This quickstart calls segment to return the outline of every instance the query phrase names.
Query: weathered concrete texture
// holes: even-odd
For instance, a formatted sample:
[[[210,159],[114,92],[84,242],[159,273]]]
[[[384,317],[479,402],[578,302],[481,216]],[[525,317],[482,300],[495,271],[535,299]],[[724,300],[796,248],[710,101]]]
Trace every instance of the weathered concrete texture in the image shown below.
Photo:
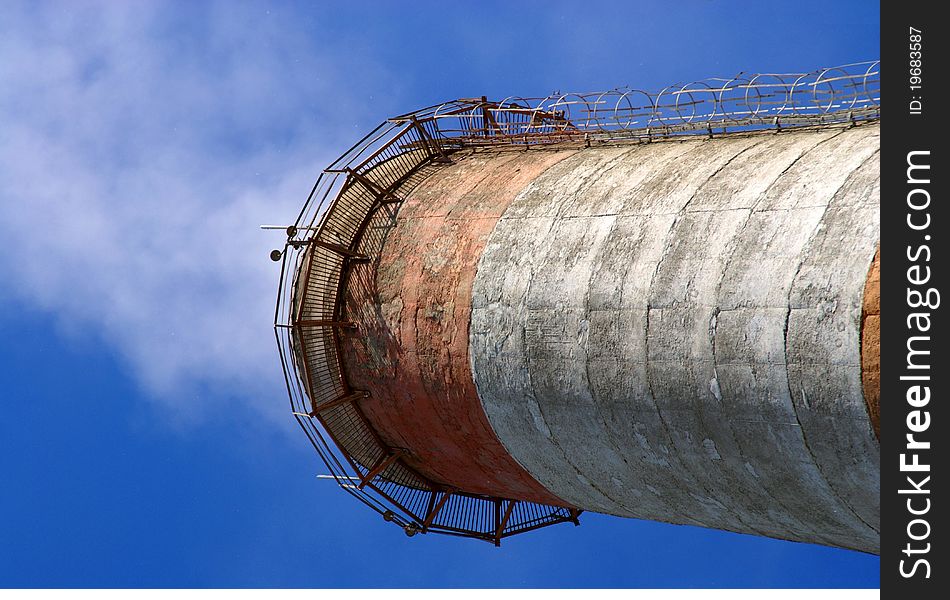
[[[876,436],[880,438],[880,360],[880,249],[876,254],[866,282],[862,314],[861,348],[863,390],[869,413]]]
[[[359,401],[364,413],[387,445],[408,451],[405,462],[436,482],[466,491],[565,506],[569,503],[547,491],[511,457],[492,431],[477,396],[470,368],[468,330],[475,268],[487,237],[512,199],[546,168],[574,153],[568,152],[506,153],[455,158],[455,164],[442,168],[408,196],[384,245],[378,264],[355,267],[347,292],[346,315],[360,324],[360,331],[344,336],[344,364],[352,387],[371,391],[371,397]]]
[[[547,168],[521,191],[498,221],[481,256],[472,292],[470,355],[477,391],[494,430],[515,459],[548,490],[574,505],[598,512],[710,527],[877,552],[879,545],[879,450],[862,394],[861,320],[867,275],[879,238],[879,126],[867,125],[855,128],[662,143],[620,148],[583,150]]]

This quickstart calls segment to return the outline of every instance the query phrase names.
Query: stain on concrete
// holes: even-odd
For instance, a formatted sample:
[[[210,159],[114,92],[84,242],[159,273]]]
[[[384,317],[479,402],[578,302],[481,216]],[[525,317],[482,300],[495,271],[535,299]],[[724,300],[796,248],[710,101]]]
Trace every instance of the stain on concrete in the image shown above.
[[[881,349],[880,342],[880,249],[878,249],[868,274],[863,298],[861,338],[862,380],[864,395],[869,415],[876,435],[880,439],[880,353]]]
[[[373,393],[360,404],[369,421],[387,445],[408,451],[405,462],[437,483],[470,492],[565,506],[567,502],[545,489],[513,459],[495,436],[478,399],[469,366],[468,333],[475,266],[491,230],[514,196],[546,169],[574,153],[566,152],[510,153],[457,156],[453,165],[443,167],[408,195],[387,235],[378,264],[355,266],[346,301],[346,315],[360,323],[360,331],[344,336],[344,363],[351,386]],[[385,226],[382,220],[369,226]]]

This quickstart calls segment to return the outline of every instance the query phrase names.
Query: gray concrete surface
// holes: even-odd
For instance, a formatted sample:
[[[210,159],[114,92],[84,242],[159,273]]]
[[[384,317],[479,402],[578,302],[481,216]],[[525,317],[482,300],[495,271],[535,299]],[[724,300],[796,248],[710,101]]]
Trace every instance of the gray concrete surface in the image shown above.
[[[855,128],[683,141],[581,151],[547,169],[516,197],[490,234],[473,284],[469,355],[478,394],[495,433],[515,459],[554,494],[584,509],[625,516],[702,526],[877,552],[879,547],[879,448],[865,409],[861,390],[860,317],[865,278],[879,240],[879,126],[866,125]]]

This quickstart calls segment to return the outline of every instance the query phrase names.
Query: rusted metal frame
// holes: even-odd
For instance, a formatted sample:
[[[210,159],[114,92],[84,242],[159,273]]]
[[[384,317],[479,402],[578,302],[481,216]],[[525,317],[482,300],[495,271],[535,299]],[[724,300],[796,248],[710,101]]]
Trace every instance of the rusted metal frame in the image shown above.
[[[345,294],[346,286],[349,280],[350,270],[348,261],[344,261],[341,269],[333,310],[334,319],[338,319],[342,322],[353,323],[342,318],[346,301]],[[340,335],[340,329],[333,328],[333,346],[343,388],[348,395],[356,392],[350,384],[343,366],[343,341]],[[387,448],[358,406],[354,406],[353,408],[372,433],[378,445],[382,448]]]
[[[349,268],[352,263],[351,256],[363,257],[352,249],[358,246],[363,226],[362,223],[354,233],[349,248],[338,244],[327,242],[322,243],[332,246],[328,249],[343,256],[340,268],[339,277],[336,282],[336,292],[331,312],[334,321],[340,323],[346,323],[353,327],[357,324],[341,318],[342,312],[343,294],[349,274]],[[342,342],[339,329],[335,326],[331,332],[337,369],[342,386],[346,393],[354,393],[345,375],[345,371],[342,360]],[[339,192],[328,209],[319,234],[322,233],[323,226],[331,221],[336,211],[334,209],[340,204],[349,185],[349,180],[345,180]]]
[[[339,181],[339,173],[324,170],[320,176],[321,180],[326,175],[328,182],[321,198],[313,212],[308,224],[301,223],[299,218],[295,226],[299,230],[303,227],[312,232],[308,240],[325,240],[328,233],[328,227],[334,216],[334,209],[342,189],[342,185]]]
[[[456,143],[459,140],[464,140],[461,135],[456,137],[444,138],[440,145],[446,158],[443,160],[440,155],[435,155],[428,157],[431,161],[444,163],[449,160],[448,155],[452,150],[457,150],[469,146]],[[411,140],[400,145],[400,149],[407,150],[421,150],[430,153],[430,147],[425,140]],[[466,130],[467,134],[471,130]]]
[[[407,113],[389,118],[388,121],[397,123],[409,120],[414,116],[418,118],[421,115],[425,114],[434,109],[442,108],[448,105],[452,105],[469,104],[476,101],[472,99],[457,99],[455,100],[433,105]],[[441,113],[439,114],[454,114],[450,111]]]
[[[326,183],[320,187],[322,194],[317,202],[312,207],[308,207],[307,212],[292,226],[295,230],[294,237],[302,231],[305,237],[301,240],[293,240],[288,235],[288,243],[294,241],[299,242],[314,239],[319,235],[322,223],[327,215],[327,208],[331,206],[335,198],[335,195],[339,188],[338,177],[322,173],[321,178],[326,177]]]
[[[298,356],[294,349],[294,334],[292,330],[285,333],[286,339],[282,338],[281,329],[292,328],[291,324],[275,323],[274,329],[284,377],[291,403],[292,409],[296,409],[295,403],[298,399],[302,405],[306,404],[313,393],[310,383],[311,377],[306,359],[306,351],[302,339],[298,340],[301,345],[301,353],[304,364],[303,369],[298,368]],[[284,289],[280,300],[289,303],[287,317],[292,319],[293,294]],[[306,379],[301,389],[300,374],[302,369]],[[292,292],[295,291],[295,280],[290,282]],[[294,387],[291,386],[291,377],[293,377]],[[287,282],[282,281],[282,286]],[[288,356],[290,357],[288,366]]]
[[[395,196],[395,192],[423,167],[433,162],[434,157],[428,156],[421,160],[403,174],[394,180],[392,184],[383,191],[383,196],[393,199],[391,200],[379,200],[379,196],[377,196],[378,201],[376,206],[372,206],[367,214],[367,218],[363,225],[359,231],[360,239],[362,236],[362,231],[365,230],[365,226],[368,222],[371,215],[383,205],[396,204],[404,201],[405,199]]]
[[[526,527],[513,527],[510,531],[502,533],[501,538],[503,539],[515,535],[531,531],[545,527],[570,522],[572,521],[567,517],[562,517],[552,517],[551,520],[534,524]]]
[[[323,429],[337,448],[339,449],[340,453],[349,465],[353,473],[360,474],[360,468],[366,469],[367,467],[358,463],[336,436],[335,432],[328,425],[324,417],[322,411],[314,417],[320,424]],[[384,456],[389,451],[385,446],[381,446],[380,449]],[[374,487],[371,483],[369,487]]]
[[[291,301],[290,320],[292,325],[296,322],[303,309],[307,296],[307,292],[310,280],[310,275],[312,271],[314,259],[316,252],[307,249],[305,257],[306,266],[306,270],[302,284],[300,301],[295,311]],[[328,218],[331,205],[328,209],[326,215]],[[313,239],[316,239],[320,232],[318,231]],[[321,223],[321,229],[324,227]]]
[[[435,153],[429,142],[429,138],[422,124],[413,116],[410,122],[416,129],[420,137],[420,141],[426,152],[429,156],[433,156]]]
[[[332,327],[331,334],[333,345],[333,357],[327,360],[336,360],[336,367],[341,386],[345,393],[352,393],[345,376],[341,359],[341,352],[339,334],[339,327],[355,327],[355,323],[337,318],[338,312],[335,306],[330,306],[332,319],[320,321],[310,321],[308,324],[328,326]],[[340,245],[330,242],[325,242],[319,239],[327,225],[333,221],[345,187],[345,181],[344,185],[327,210],[319,231],[314,238],[322,248],[326,244],[331,246],[328,250],[340,254],[337,247],[344,248]],[[331,281],[332,276],[328,275],[326,283],[329,289],[334,282],[337,292],[334,300],[334,305],[339,299],[339,287],[344,274],[347,269],[347,256],[343,254],[339,275],[335,282]],[[313,268],[314,256],[318,253],[313,251],[309,253],[311,258],[308,268],[308,279]],[[342,449],[343,447],[334,439],[335,443]],[[331,267],[328,272],[332,273],[335,268]],[[314,395],[311,385],[311,399]],[[304,293],[309,289],[305,284]],[[326,424],[321,422],[326,429]]]
[[[277,299],[275,310],[274,322],[275,326],[279,324],[280,321],[281,307],[285,305],[283,301],[283,296],[286,292],[285,287],[286,281],[284,280],[288,277],[287,270],[287,264],[289,261],[290,254],[286,251],[286,245],[285,247],[283,259],[281,262],[281,267]],[[289,307],[292,309],[292,302]],[[294,279],[291,275],[290,280]]]
[[[276,340],[284,378],[285,385],[287,389],[292,411],[296,411],[295,399],[297,395],[291,385],[290,372],[285,355],[284,344],[281,339],[281,333],[275,328],[275,338]],[[287,348],[289,349],[292,357],[293,353],[292,348]]]
[[[442,118],[456,116],[470,112],[473,108],[477,108],[483,101],[484,96],[480,98],[476,98],[462,99],[455,101],[458,108],[440,111],[440,113],[424,119],[420,119],[418,120],[433,121]]]
[[[295,328],[291,330],[290,334],[292,337],[295,333],[298,335],[297,342],[300,347],[301,358],[303,363],[304,371],[306,378],[306,389],[309,393],[309,397],[311,405],[311,409],[315,408],[315,394],[313,384],[313,379],[307,356],[307,350],[302,328]],[[303,302],[300,303],[302,307]]]
[[[425,518],[423,522],[423,531],[428,530],[438,515],[449,499],[452,494],[451,492],[445,490],[441,491],[442,496],[436,503],[435,499],[437,491],[433,490]]]
[[[502,537],[502,534],[507,524],[518,501],[516,500],[508,500],[508,504],[504,512],[496,522],[497,523],[495,533],[496,545],[500,545],[500,541]],[[496,506],[500,509],[500,501]],[[496,515],[498,511],[496,508]]]
[[[347,321],[344,317],[346,299],[345,295],[351,273],[352,262],[344,260],[341,269],[340,275],[332,309],[333,318],[336,320]],[[342,340],[338,340],[337,350],[342,358]],[[358,232],[365,231],[365,224],[361,224]]]
[[[430,526],[429,531],[440,533],[443,532],[451,532],[490,541],[493,539],[490,533],[481,532],[474,529],[442,524],[434,523]]]
[[[492,137],[505,134],[505,132],[496,119],[493,112],[492,112],[487,108],[482,109],[484,113],[484,117],[491,126],[492,130],[490,137]]]
[[[340,441],[322,416],[318,415],[316,419],[320,424],[351,468],[354,473],[359,474],[361,468],[369,468],[358,464]],[[371,482],[367,482],[366,487],[371,489],[393,507],[402,512],[409,520],[418,524],[422,523],[422,518],[409,509],[390,495]],[[384,457],[391,452],[386,445],[378,441],[378,434],[369,426],[368,428]],[[432,489],[429,481],[404,464],[401,466],[412,474],[417,476],[424,483]],[[366,424],[365,418],[357,407],[353,406],[354,411],[361,420]],[[355,485],[353,489],[346,489],[351,493],[366,493]],[[401,484],[393,483],[401,487],[406,487]]]
[[[404,134],[405,128],[400,129],[399,124],[387,121],[382,124],[389,126],[373,139],[366,142],[364,146],[360,148],[358,152],[352,153],[347,161],[337,161],[330,168],[336,167],[335,171],[340,172],[345,170],[350,167],[356,170],[362,170],[366,165],[371,163],[383,152],[392,145],[394,138],[397,138]]]
[[[390,136],[389,140],[384,143],[371,154],[355,166],[348,165],[342,169],[340,169],[336,172],[350,172],[354,171],[359,172],[363,170],[363,168],[369,164],[393,144],[398,139],[404,135],[415,126],[411,123],[408,123],[394,134]]]
[[[303,205],[294,223],[297,226],[301,225],[305,214],[310,206],[323,178],[323,172],[318,177],[309,194],[307,199]]]
[[[396,195],[396,191],[404,180],[406,175],[414,170],[417,164],[422,160],[402,150],[404,140],[412,138],[410,131],[406,131],[399,136],[392,139],[389,145],[373,164],[367,168],[367,173],[371,170],[374,174],[378,174],[376,186],[382,190],[376,197],[378,202],[387,202],[393,200],[403,200]]]
[[[381,139],[395,127],[388,121],[383,121],[375,128],[356,143],[349,148],[335,160],[329,166],[324,172],[336,172],[335,166],[338,165],[346,159],[344,164],[350,164],[359,157],[359,154],[374,143]],[[382,132],[375,140],[367,141],[388,126],[390,129]],[[357,151],[355,155],[353,151]]]
[[[584,511],[574,508],[569,509],[569,515],[570,515],[569,519],[575,526],[579,526],[580,524],[578,516]]]
[[[350,273],[347,262],[345,260],[341,270],[333,311],[336,319],[342,319],[342,315],[345,304],[345,291],[347,287]],[[351,408],[372,436],[377,446],[384,454],[392,452],[379,436],[377,432],[357,405]],[[356,248],[362,240],[366,227],[381,204],[376,202],[369,210],[354,233],[350,248]],[[344,389],[352,390],[345,373],[342,362],[342,341],[339,336],[339,331],[334,328],[333,333],[337,361]],[[374,490],[411,518],[419,522],[423,521],[406,507],[368,481],[362,484],[367,485]],[[355,469],[355,462],[346,450],[337,440],[321,417],[320,421]],[[431,489],[435,485],[430,480],[404,464],[404,468]],[[400,185],[425,162],[420,162],[394,183]],[[374,192],[373,187],[379,188],[364,178],[362,182],[369,192]],[[341,198],[349,182],[345,182],[337,201]],[[400,134],[394,137],[390,144],[401,136],[408,128]],[[374,157],[381,153],[385,147],[374,153]],[[357,175],[354,170],[350,170],[351,177]]]
[[[512,525],[509,532],[503,533],[502,538],[523,531],[534,529],[556,523],[572,522],[579,526],[578,516],[572,516],[571,509],[565,509],[561,507],[521,502],[535,508],[535,512],[539,509],[556,509],[539,517],[528,518]],[[568,515],[557,514],[557,510],[568,510]],[[575,515],[580,515],[583,511],[577,510]]]
[[[347,259],[354,260],[368,260],[371,258],[364,255],[353,251],[342,245],[330,242],[319,240],[313,240],[312,244],[330,250],[342,256]]]
[[[397,508],[413,522],[421,526],[424,516],[418,515],[388,493],[374,483],[370,481],[366,483],[366,487],[371,489],[376,493],[389,502],[393,507]],[[401,466],[410,472],[415,474],[416,473],[402,462]],[[394,482],[393,483],[402,487],[408,487]],[[428,483],[425,479],[420,477],[424,481]]]
[[[282,289],[282,307],[278,307],[277,318],[275,321],[275,326],[290,327],[296,317],[294,308],[297,303],[298,298],[303,298],[301,290],[298,285],[300,281],[299,278],[303,275],[301,271],[304,263],[308,263],[305,253],[301,255],[296,247],[293,253],[289,252],[289,248],[285,245],[284,258],[284,262],[289,263],[292,259],[294,270],[292,274],[288,272],[285,276],[281,283]],[[285,311],[281,315],[281,308]],[[300,265],[300,269],[294,268]],[[283,316],[283,322],[280,321]]]
[[[517,134],[501,133],[488,138],[480,137],[465,138],[461,137],[451,139],[460,141],[464,146],[481,145],[499,146],[520,144],[526,141],[536,141],[539,143],[553,143],[561,139],[582,139],[586,132],[578,129],[570,130],[559,130],[544,132],[522,133]]]
[[[337,460],[329,446],[324,439],[317,428],[313,426],[313,430],[320,439],[319,445],[311,434],[309,429],[305,426],[302,419],[298,417],[297,421],[331,474],[333,474],[335,480],[339,481],[338,477],[335,473],[338,469],[345,474],[345,467]],[[341,488],[346,492],[356,498],[361,502],[380,514],[384,514],[386,507],[376,499],[362,491],[350,486],[345,487],[341,485]],[[321,448],[321,445],[326,449],[326,455]],[[332,464],[327,456],[333,458]],[[340,475],[339,477],[345,477],[345,475]]]
[[[436,524],[432,524],[428,530],[428,532],[452,535],[477,539],[489,542],[494,543],[494,536],[490,533],[481,532],[474,529],[466,529],[458,527]]]
[[[576,517],[572,517],[569,515],[557,515],[553,514],[540,518],[527,520],[525,523],[534,523],[526,526],[515,524],[508,533],[503,533],[501,537],[507,537],[519,533],[536,529],[550,525],[570,522],[574,522],[577,526],[580,521],[576,521]],[[578,511],[578,515],[584,511]],[[538,505],[541,506],[549,506],[547,505]]]
[[[498,103],[489,103],[484,95],[483,97],[481,107],[483,114],[483,120],[485,124],[486,133],[486,137],[493,137],[496,135],[504,133],[502,130],[490,108],[491,107],[498,108]],[[491,131],[488,130],[490,126]]]
[[[331,462],[329,457],[332,456],[332,451],[329,446],[320,434],[318,429],[312,425],[312,419],[309,420],[310,429],[308,428],[303,417],[299,416],[299,413],[294,413],[295,418],[309,440],[314,447],[324,464],[336,481],[339,481],[344,475],[338,474],[338,471],[345,474],[345,468],[335,459]],[[319,438],[319,443],[316,439]]]
[[[451,142],[461,147],[520,145],[527,144],[549,144],[578,139],[584,135],[590,135],[595,140],[625,139],[650,137],[651,129],[658,137],[673,136],[685,133],[708,133],[710,128],[721,129],[723,133],[743,131],[742,127],[757,126],[765,128],[776,128],[774,115],[737,120],[733,118],[713,121],[703,120],[665,125],[659,128],[637,128],[625,129],[621,128],[585,132],[581,129],[561,130],[523,134],[499,134],[490,138],[479,136],[450,138]],[[871,107],[849,111],[795,116],[785,115],[781,117],[783,125],[795,124],[805,126],[848,122],[849,113],[854,117],[865,117],[860,120],[871,120],[879,113],[879,109]]]
[[[288,386],[292,409],[296,411],[299,404],[301,410],[305,410],[305,406],[313,407],[308,392],[308,383],[302,382],[299,374],[301,370],[297,365],[298,358],[292,346],[292,331],[284,332],[285,340],[281,341],[281,333],[275,329],[275,334],[278,340],[278,346],[284,372],[285,376],[285,382]],[[291,359],[290,365],[287,364],[287,354]],[[294,384],[291,388],[291,380]]]
[[[428,516],[432,514],[438,492],[438,490],[434,489],[430,491],[430,493],[425,512],[426,517],[423,524],[423,532],[425,532],[431,523],[430,517]]]
[[[362,171],[382,154],[394,145],[395,141],[402,137],[411,128],[411,124],[404,127],[395,133],[393,133],[397,126],[393,125],[373,143],[377,142],[385,136],[389,138],[373,150],[373,152],[354,165],[355,159],[334,168],[330,168],[324,169],[323,173],[343,174],[347,174],[353,171]]]
[[[482,541],[491,542],[490,539],[480,535],[469,532],[459,532],[432,528],[430,532],[438,534],[461,538],[473,539]]]
[[[570,121],[563,116],[558,114],[557,111],[541,111],[537,110],[532,112],[530,121],[527,126],[530,127],[534,126],[539,127],[545,126],[545,119],[551,122],[551,127],[560,122],[564,122],[570,124]],[[546,133],[544,132],[537,132],[540,133]],[[550,133],[554,132],[546,132]]]
[[[430,158],[440,162],[447,163],[451,161],[441,146],[439,141],[431,137],[426,130],[423,122],[413,117],[410,122],[416,129],[423,144]]]
[[[338,320],[301,320],[296,322],[294,326],[296,328],[309,327],[322,327],[345,328],[357,328],[358,324],[352,321]]]
[[[350,405],[353,412],[371,436],[377,447],[384,455],[393,454],[394,449],[384,442],[358,405]],[[430,490],[438,488],[439,486],[401,461],[402,468],[424,485],[424,490]],[[415,514],[402,505],[380,488],[370,482],[366,484],[388,499],[407,514],[417,518]],[[405,487],[410,487],[396,482],[391,483]],[[421,524],[421,517],[418,519]]]
[[[332,312],[334,320],[345,321],[343,315],[345,308],[345,295],[351,273],[352,262],[344,259],[341,268]],[[344,389],[351,393],[353,392],[344,370],[342,358],[343,353],[342,340],[338,330],[334,329],[333,333],[335,349],[341,377]],[[350,252],[354,252],[361,242],[367,226],[377,209],[378,204],[373,204],[362,219],[354,234]],[[365,420],[365,416],[357,409],[361,418]],[[382,440],[378,439],[379,445],[384,446]],[[375,431],[371,426],[371,430]]]
[[[420,485],[413,485],[401,483],[395,479],[389,479],[380,476],[376,481],[369,484],[382,491],[391,498],[394,503],[407,513],[413,515],[413,520],[421,531],[421,524],[425,515],[425,508],[426,502],[431,496],[431,492],[434,488],[428,484]],[[405,462],[400,460],[397,464],[400,469],[405,469]]]
[[[355,249],[359,247],[368,225],[381,207],[390,203],[380,201],[381,196],[389,196],[409,179],[420,168],[425,165],[427,161],[423,160],[409,169],[384,190],[357,173],[350,172],[354,178],[360,177],[365,188],[376,195],[377,202],[370,206],[353,235],[353,239],[349,251],[356,253]],[[348,286],[350,274],[349,264],[345,261],[341,269],[341,274],[334,305],[334,318],[342,320],[342,316],[345,305],[345,292]]]
[[[387,455],[383,455],[377,463],[362,476],[357,488],[362,489],[374,478],[400,458],[405,453],[400,450],[393,450]]]
[[[482,133],[485,137],[492,137],[493,130],[497,130],[497,124],[491,116],[488,106],[488,101],[486,96],[482,96],[478,106],[481,111],[483,120]]]
[[[428,156],[420,161],[394,180],[391,184],[384,188],[370,180],[356,169],[347,169],[347,173],[358,182],[366,189],[371,192],[379,203],[393,203],[400,202],[404,199],[395,196],[395,191],[413,174],[420,168],[425,165],[432,156]],[[398,136],[394,137],[386,147],[381,149],[382,152],[391,147],[397,146],[398,141],[407,132],[405,131]],[[375,166],[379,166],[406,154],[402,153]],[[344,190],[349,188],[352,185],[348,180],[345,185]]]
[[[347,261],[343,259],[340,269],[340,276],[337,282],[337,293],[334,298],[334,304],[331,309],[334,321],[344,323],[348,323],[349,327],[332,327],[331,332],[331,336],[333,348],[333,358],[336,362],[336,367],[341,386],[345,394],[353,393],[354,391],[350,385],[345,373],[342,357],[342,351],[341,330],[345,328],[354,328],[357,326],[355,322],[343,320],[340,316],[339,304],[340,300],[339,286],[340,286],[348,269]]]
[[[501,546],[501,539],[498,534],[498,532],[501,528],[501,498],[492,498],[492,507],[494,508],[495,516],[494,522],[495,524],[495,533],[493,537],[496,546]]]
[[[347,477],[345,467],[336,457],[317,427],[313,423],[314,419],[294,413],[297,421],[300,425],[323,461],[328,470],[336,481]]]
[[[398,202],[403,200],[399,198],[395,198],[390,185],[385,189],[370,180],[365,176],[354,170],[349,170],[349,176],[354,181],[359,183],[368,191],[373,195],[377,203],[383,203],[387,201]]]
[[[541,111],[528,107],[516,106],[502,107],[498,102],[487,101],[487,97],[483,96],[480,98],[466,99],[467,105],[453,111],[447,111],[440,113],[439,118],[443,117],[454,116],[468,112],[473,108],[478,108],[483,104],[490,108],[496,108],[507,113],[527,116],[535,114],[553,114],[549,111]],[[539,98],[523,98],[522,100],[528,101],[535,100],[542,100]]]
[[[490,542],[494,542],[492,534],[478,531],[473,529],[433,523],[428,526],[428,531],[478,539]],[[420,525],[424,525],[424,519],[370,481],[367,486],[391,503],[395,507],[415,521]],[[495,499],[458,491],[454,491],[452,495],[468,497],[480,502],[491,502]],[[409,468],[403,463],[402,467],[417,475],[415,471]],[[560,517],[557,523],[563,522],[566,517]],[[429,484],[428,480],[420,476],[420,479]],[[552,522],[539,525],[554,524]],[[392,482],[396,485],[405,486]],[[434,489],[430,484],[430,489]]]
[[[358,400],[369,396],[369,392],[364,390],[356,390],[352,393],[346,394],[328,402],[318,406],[310,414],[311,417],[315,417],[319,413],[324,411],[349,402],[354,402]]]
[[[509,107],[501,107],[496,104],[497,107],[505,112],[513,115],[530,116],[551,114],[548,111],[536,111],[535,109],[528,107],[515,106]]]
[[[297,320],[293,322],[295,332],[297,333],[302,355],[311,404],[311,409],[316,411],[316,396],[313,384],[313,378],[307,357],[306,345],[303,333],[303,326],[332,326],[331,335],[333,339],[338,371],[343,389],[349,391],[347,384],[343,375],[342,365],[339,359],[339,346],[337,328],[354,326],[355,324],[332,320],[327,321],[315,320],[308,321]],[[308,266],[304,281],[303,294],[299,305],[301,312],[306,301],[310,275],[312,271],[315,258],[317,252],[311,250],[308,254]],[[332,206],[327,210],[326,217],[321,225],[321,231],[317,232],[317,237],[331,217]],[[338,196],[334,201],[334,205],[339,199]],[[327,285],[331,284],[328,278]]]

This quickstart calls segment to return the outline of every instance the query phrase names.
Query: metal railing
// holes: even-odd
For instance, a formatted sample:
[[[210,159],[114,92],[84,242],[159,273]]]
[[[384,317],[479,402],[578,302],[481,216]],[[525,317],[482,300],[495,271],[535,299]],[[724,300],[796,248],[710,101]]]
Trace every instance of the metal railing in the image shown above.
[[[667,86],[658,92],[626,88],[594,93],[555,93],[546,97],[529,98],[511,97],[492,103],[485,98],[456,100],[391,119],[395,121],[412,118],[432,121],[446,149],[484,145],[520,145],[553,143],[579,139],[591,141],[644,140],[682,134],[718,134],[738,131],[820,125],[878,118],[880,109],[880,61],[870,61],[822,69],[807,73],[740,74],[730,78],[712,78]]]
[[[358,406],[368,392],[350,388],[341,361],[341,331],[353,327],[344,314],[344,296],[350,272],[356,268],[369,268],[382,249],[386,231],[394,224],[395,213],[401,201],[398,195],[425,177],[426,171],[447,160],[431,122],[410,121],[403,123],[384,123],[322,173],[294,226],[288,229],[288,241],[282,256],[281,282],[275,320],[277,340],[293,413],[330,472],[342,488],[410,534],[432,532],[476,538],[499,544],[503,537],[555,523],[577,521],[579,511],[567,507],[547,506],[519,500],[472,494],[430,480],[404,463],[399,450],[385,445]]]
[[[341,334],[357,326],[346,318],[344,300],[351,271],[373,268],[405,195],[460,149],[488,146],[529,146],[542,144],[643,142],[679,135],[726,133],[847,123],[880,118],[879,63],[869,61],[802,74],[759,74],[673,85],[653,94],[636,90],[618,90],[594,94],[558,94],[536,99],[512,98],[493,103],[484,98],[456,100],[389,119],[376,128],[321,173],[293,226],[288,227],[285,248],[271,255],[282,263],[275,319],[275,333],[293,414],[339,486],[409,534],[432,532],[482,539],[497,544],[505,537],[556,523],[578,522],[579,509],[469,493],[429,479],[406,464],[399,449],[387,447],[360,408],[360,400],[370,392],[351,388],[342,363]]]

